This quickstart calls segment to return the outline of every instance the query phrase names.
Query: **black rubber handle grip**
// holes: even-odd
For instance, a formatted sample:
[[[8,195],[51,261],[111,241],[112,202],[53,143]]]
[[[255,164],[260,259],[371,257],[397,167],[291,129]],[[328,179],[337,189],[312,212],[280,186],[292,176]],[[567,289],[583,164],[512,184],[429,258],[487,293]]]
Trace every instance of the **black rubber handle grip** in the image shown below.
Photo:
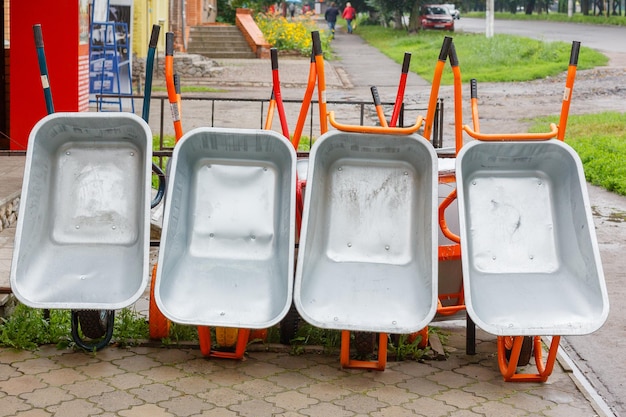
[[[410,62],[411,58],[411,53],[407,52],[405,52],[404,57],[402,68],[402,72],[403,74],[407,74],[409,71]]]
[[[577,66],[581,43],[578,41],[573,41],[571,51],[570,57],[570,61],[569,65],[576,66]]]
[[[181,94],[181,86],[180,75],[177,73],[173,75],[173,79],[175,87],[175,91],[177,94]]]
[[[322,49],[319,31],[312,31],[311,34],[312,37],[313,51],[316,57],[322,55]]]
[[[173,56],[174,48],[174,33],[172,32],[167,32],[166,35],[166,50],[165,52],[166,56]]]
[[[278,68],[278,52],[277,48],[272,48],[270,49],[271,63],[271,69],[273,70],[277,70]]]
[[[458,67],[459,65],[458,57],[457,56],[455,47],[453,41],[450,45],[449,52],[450,63],[452,67]]]
[[[381,102],[379,94],[376,86],[372,86],[371,89],[371,91],[373,99],[375,106],[380,106],[381,104]]]
[[[44,48],[42,29],[40,24],[36,24],[34,25],[33,26],[33,31],[34,35],[35,45],[38,48]]]
[[[477,80],[475,79],[471,79],[470,82],[470,89],[471,99],[476,99],[477,97]]]
[[[449,52],[450,45],[452,42],[452,38],[447,36],[444,39],[441,50],[440,51],[439,57],[439,61],[444,61],[447,59]]]
[[[149,48],[156,48],[160,32],[160,26],[158,25],[153,25],[149,44]]]

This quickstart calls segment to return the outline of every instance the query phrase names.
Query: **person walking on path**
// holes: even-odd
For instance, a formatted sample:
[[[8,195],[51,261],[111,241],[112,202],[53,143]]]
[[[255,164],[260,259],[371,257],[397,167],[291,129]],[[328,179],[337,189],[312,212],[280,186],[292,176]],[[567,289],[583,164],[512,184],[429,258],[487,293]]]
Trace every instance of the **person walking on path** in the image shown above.
[[[289,5],[289,12],[291,20],[293,20],[295,15],[296,7],[294,2],[291,2]]]
[[[352,21],[356,16],[356,10],[352,7],[350,2],[347,2],[344,10],[342,16],[346,21],[347,23],[347,30],[348,34],[354,33],[353,32]]]
[[[331,35],[334,39],[336,21],[339,14],[339,10],[337,7],[335,2],[331,2],[330,6],[325,12],[325,19],[331,32]]]

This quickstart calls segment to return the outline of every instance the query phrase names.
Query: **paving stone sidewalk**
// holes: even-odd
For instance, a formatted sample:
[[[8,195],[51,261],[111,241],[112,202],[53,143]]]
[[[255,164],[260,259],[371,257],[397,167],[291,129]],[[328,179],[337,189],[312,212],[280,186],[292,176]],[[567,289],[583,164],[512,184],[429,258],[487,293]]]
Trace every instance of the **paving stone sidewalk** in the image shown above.
[[[312,353],[292,355],[288,350],[264,351],[261,345],[254,346],[242,361],[204,358],[198,349],[142,346],[127,348],[110,347],[93,354],[44,346],[34,353],[0,348],[0,416],[151,416],[248,416],[252,417],[269,416],[385,416],[550,416],[585,417],[597,415],[591,404],[578,389],[570,374],[558,366],[548,383],[504,383],[497,368],[494,338],[479,331],[476,356],[464,355],[465,333],[461,326],[449,325],[441,331],[449,335],[446,345],[450,357],[444,361],[418,361],[389,362],[384,372],[340,369],[338,354]]]

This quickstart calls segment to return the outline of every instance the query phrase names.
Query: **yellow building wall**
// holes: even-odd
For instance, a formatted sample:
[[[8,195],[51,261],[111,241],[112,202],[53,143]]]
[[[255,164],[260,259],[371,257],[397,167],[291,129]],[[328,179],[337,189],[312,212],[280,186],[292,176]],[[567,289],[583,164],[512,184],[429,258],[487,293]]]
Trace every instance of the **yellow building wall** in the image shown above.
[[[133,21],[133,34],[132,49],[134,54],[139,57],[146,57],[153,24],[157,24],[161,26],[157,49],[164,52],[165,46],[165,32],[169,29],[168,10],[168,0],[134,0]]]

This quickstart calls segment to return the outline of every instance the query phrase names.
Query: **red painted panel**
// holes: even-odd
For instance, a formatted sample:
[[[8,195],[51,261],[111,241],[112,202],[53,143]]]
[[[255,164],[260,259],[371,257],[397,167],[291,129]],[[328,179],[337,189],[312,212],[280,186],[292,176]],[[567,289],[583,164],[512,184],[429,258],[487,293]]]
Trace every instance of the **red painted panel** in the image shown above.
[[[52,96],[55,112],[74,111],[83,111],[88,109],[88,93],[84,94],[88,82],[88,13],[86,0],[32,0],[11,2],[11,62],[10,95],[11,117],[11,150],[25,150],[29,134],[35,124],[46,115],[46,109],[33,34],[33,25],[41,24]]]

